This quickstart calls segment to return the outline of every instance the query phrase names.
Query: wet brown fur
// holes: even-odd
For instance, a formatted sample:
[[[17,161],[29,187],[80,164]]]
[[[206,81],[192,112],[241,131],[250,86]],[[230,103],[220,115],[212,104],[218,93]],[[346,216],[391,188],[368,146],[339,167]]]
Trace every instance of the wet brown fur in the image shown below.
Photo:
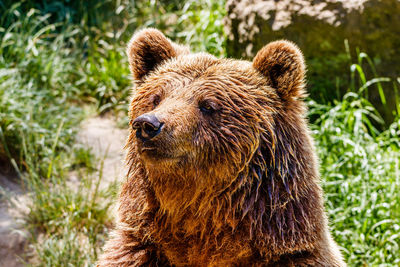
[[[176,45],[155,29],[146,29],[134,35],[127,50],[132,73],[136,83],[130,109],[131,120],[145,113],[155,114],[164,124],[161,134],[153,140],[157,148],[154,152],[145,152],[132,129],[127,145],[128,150],[127,161],[130,168],[127,180],[123,185],[119,201],[119,220],[110,240],[106,244],[98,266],[345,266],[337,246],[330,236],[324,211],[322,193],[319,183],[318,164],[305,117],[306,107],[302,100],[305,95],[304,86],[305,67],[301,51],[293,44],[286,41],[278,41],[269,44],[259,51],[253,62],[217,58],[204,53],[190,54],[187,48]],[[213,110],[212,114],[204,113],[199,109],[203,104]]]

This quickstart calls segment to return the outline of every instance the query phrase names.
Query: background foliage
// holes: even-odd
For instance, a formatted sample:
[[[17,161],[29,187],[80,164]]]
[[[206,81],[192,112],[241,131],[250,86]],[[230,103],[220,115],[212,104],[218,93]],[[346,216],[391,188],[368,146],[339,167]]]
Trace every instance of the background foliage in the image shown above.
[[[79,123],[93,107],[99,114],[110,112],[122,119],[126,118],[127,104],[131,84],[125,51],[125,46],[135,29],[146,27],[157,27],[174,40],[191,46],[192,51],[206,51],[220,57],[225,55],[225,40],[222,23],[225,12],[223,0],[179,1],[175,0],[133,1],[122,0],[58,1],[0,1],[0,163],[4,168],[16,170],[32,196],[26,221],[32,236],[29,258],[32,264],[42,266],[93,266],[110,222],[108,209],[115,195],[115,185],[101,191],[98,186],[102,172],[93,177],[93,162],[97,161],[90,152],[74,144],[74,136]],[[326,194],[326,205],[335,239],[342,247],[349,266],[398,266],[400,262],[400,175],[399,171],[400,149],[400,108],[397,91],[400,81],[375,77],[366,77],[364,73],[375,73],[371,63],[367,72],[362,67],[362,61],[368,61],[368,56],[360,52],[344,72],[342,77],[351,77],[346,95],[331,102],[317,102],[309,98],[311,128],[320,154],[322,183]],[[393,87],[393,95],[380,94],[383,106],[387,97],[396,97],[397,110],[390,110],[394,115],[395,121],[383,121],[382,116],[367,99],[369,90],[380,90],[382,83]],[[76,170],[81,174],[80,191],[70,188],[66,172]]]

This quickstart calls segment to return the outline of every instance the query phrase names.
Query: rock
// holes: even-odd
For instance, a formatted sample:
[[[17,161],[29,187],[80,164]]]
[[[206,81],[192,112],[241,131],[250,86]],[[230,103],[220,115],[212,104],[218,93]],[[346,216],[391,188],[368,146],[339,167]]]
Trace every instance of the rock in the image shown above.
[[[0,266],[15,267],[24,266],[22,259],[23,259],[28,243],[28,238],[29,234],[27,230],[23,228],[23,223],[16,219],[21,216],[21,210],[24,210],[24,203],[26,203],[26,197],[23,193],[23,191],[18,183],[14,182],[15,178],[9,173],[0,173],[0,189],[2,190],[0,193]],[[14,203],[19,206],[14,207],[9,204]],[[10,198],[11,201],[6,201],[6,197]]]
[[[354,63],[356,56],[356,47],[367,53],[373,60],[379,75],[394,77],[400,76],[400,0],[394,0],[270,0],[227,0],[227,14],[224,21],[227,37],[227,52],[229,56],[248,58],[252,58],[263,45],[271,41],[282,38],[294,41],[304,53],[308,64],[308,70],[309,90],[314,97],[332,98],[339,87],[346,91],[349,81],[349,65],[350,61],[343,42],[347,38]]]

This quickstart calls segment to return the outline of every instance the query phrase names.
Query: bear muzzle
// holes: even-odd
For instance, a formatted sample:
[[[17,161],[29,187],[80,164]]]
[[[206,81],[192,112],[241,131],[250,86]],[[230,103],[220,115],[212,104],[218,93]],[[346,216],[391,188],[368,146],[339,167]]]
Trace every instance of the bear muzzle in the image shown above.
[[[157,117],[155,115],[151,114],[144,114],[139,116],[133,121],[132,126],[136,131],[136,137],[142,141],[143,142],[147,141],[153,138],[158,135],[161,131],[163,127],[163,123],[159,121]]]

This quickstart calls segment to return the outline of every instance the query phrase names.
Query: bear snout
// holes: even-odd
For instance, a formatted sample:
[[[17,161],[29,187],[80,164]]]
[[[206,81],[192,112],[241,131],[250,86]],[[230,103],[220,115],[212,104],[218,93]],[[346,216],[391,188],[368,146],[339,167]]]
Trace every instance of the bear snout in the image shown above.
[[[144,114],[139,116],[133,121],[132,126],[136,131],[136,137],[142,141],[146,141],[151,139],[158,135],[161,132],[163,124],[155,115],[151,114]]]

